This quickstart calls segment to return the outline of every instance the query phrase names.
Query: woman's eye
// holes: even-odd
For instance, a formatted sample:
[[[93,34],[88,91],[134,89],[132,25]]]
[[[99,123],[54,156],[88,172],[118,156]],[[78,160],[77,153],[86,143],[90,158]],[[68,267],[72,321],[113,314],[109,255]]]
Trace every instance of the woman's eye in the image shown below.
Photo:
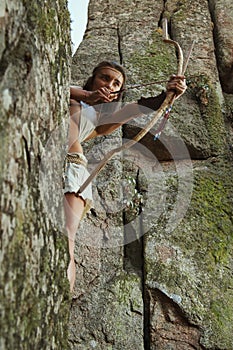
[[[108,81],[108,76],[103,75],[101,76],[102,80]]]

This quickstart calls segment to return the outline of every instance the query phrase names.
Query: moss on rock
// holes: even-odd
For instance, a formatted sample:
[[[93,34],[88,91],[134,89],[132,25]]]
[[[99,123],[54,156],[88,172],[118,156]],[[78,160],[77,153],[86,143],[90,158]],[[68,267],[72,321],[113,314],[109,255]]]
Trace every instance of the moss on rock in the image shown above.
[[[160,28],[152,33],[150,38],[148,38],[144,45],[139,52],[136,51],[130,55],[129,59],[127,64],[132,66],[134,70],[134,74],[138,74],[140,76],[140,80],[144,83],[155,81],[166,78],[175,73],[177,68],[175,51],[174,48],[164,43],[162,39],[162,33]]]
[[[208,162],[194,166],[194,185],[191,202],[185,217],[180,225],[170,234],[166,234],[163,228],[167,218],[157,225],[156,232],[146,238],[146,248],[145,252],[147,277],[148,286],[162,290],[169,296],[175,295],[179,296],[181,309],[185,312],[187,319],[203,329],[202,336],[203,342],[208,348],[214,344],[222,348],[232,349],[230,334],[232,330],[232,317],[228,311],[232,308],[233,296],[231,289],[233,282],[232,276],[228,273],[232,265],[233,241],[233,222],[232,218],[233,194],[231,179],[232,167],[226,165],[225,160],[221,159],[213,163]],[[168,218],[175,199],[175,193],[176,180],[169,182],[167,191],[174,194],[168,196],[166,216]],[[164,246],[169,252],[169,258],[165,259],[160,256],[159,252]],[[228,296],[222,299],[221,295]]]

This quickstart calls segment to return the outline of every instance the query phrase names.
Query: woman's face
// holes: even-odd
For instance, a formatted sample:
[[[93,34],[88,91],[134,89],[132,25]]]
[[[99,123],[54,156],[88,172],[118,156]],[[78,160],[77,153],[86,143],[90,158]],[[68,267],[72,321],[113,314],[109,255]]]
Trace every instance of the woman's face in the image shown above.
[[[121,88],[124,82],[124,78],[122,74],[117,70],[113,68],[109,67],[106,67],[101,69],[96,73],[92,86],[92,91],[95,91],[101,88],[106,88],[111,92],[119,91]],[[111,100],[115,100],[118,96],[117,94],[113,94],[111,95],[110,96]]]

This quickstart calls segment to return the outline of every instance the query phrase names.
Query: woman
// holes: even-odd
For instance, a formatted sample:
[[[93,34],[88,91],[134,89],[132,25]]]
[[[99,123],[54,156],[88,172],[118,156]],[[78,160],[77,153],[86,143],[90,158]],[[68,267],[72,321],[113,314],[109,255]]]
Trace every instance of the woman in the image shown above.
[[[103,61],[94,68],[92,75],[87,81],[83,89],[78,87],[72,86],[70,90],[70,117],[69,140],[68,152],[65,164],[65,172],[64,205],[66,221],[66,228],[68,235],[69,250],[70,260],[67,272],[71,291],[73,290],[76,270],[74,257],[75,237],[78,226],[84,211],[85,206],[92,200],[92,194],[90,185],[78,196],[75,195],[81,185],[89,175],[86,169],[87,160],[83,154],[82,142],[101,135],[106,135],[112,132],[123,124],[130,120],[143,115],[143,108],[140,106],[145,106],[155,110],[158,109],[166,97],[167,92],[175,92],[177,98],[185,92],[186,88],[185,80],[183,76],[172,76],[167,85],[166,91],[158,96],[146,99],[142,98],[136,103],[129,103],[119,110],[112,111],[107,113],[100,113],[100,106],[104,106],[105,103],[116,102],[121,99],[121,93],[124,88],[126,78],[125,73],[122,67],[114,62]],[[110,106],[119,106],[115,103]]]

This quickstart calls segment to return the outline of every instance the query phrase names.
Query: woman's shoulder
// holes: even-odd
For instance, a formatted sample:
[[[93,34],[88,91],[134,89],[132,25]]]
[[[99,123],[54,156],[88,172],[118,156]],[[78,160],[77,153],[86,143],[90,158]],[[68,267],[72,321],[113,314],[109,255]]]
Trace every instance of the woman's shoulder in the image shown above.
[[[83,102],[83,100],[85,100],[87,93],[87,91],[82,88],[78,86],[72,86],[74,85],[70,86],[70,98],[71,104],[75,104],[74,100],[75,101],[81,105],[84,109],[87,105],[89,107],[90,105],[86,103]]]

